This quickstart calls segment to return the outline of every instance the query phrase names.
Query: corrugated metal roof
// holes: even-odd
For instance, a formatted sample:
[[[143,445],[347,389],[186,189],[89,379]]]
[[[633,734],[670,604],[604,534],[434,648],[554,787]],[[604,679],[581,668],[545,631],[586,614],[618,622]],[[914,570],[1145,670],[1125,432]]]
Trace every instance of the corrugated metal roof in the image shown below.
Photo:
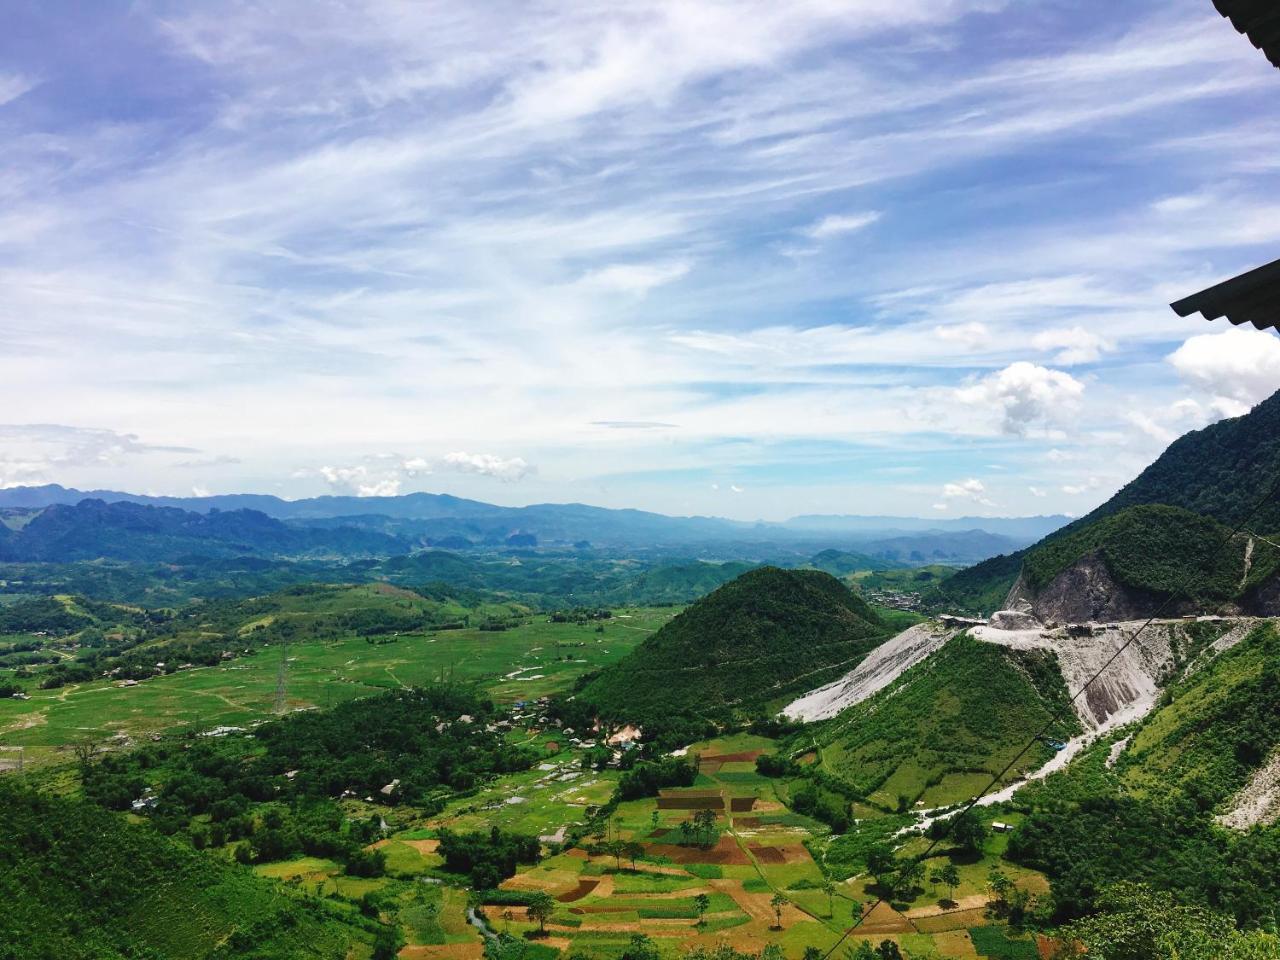
[[[1185,317],[1198,312],[1208,321],[1225,317],[1235,326],[1250,322],[1259,329],[1280,328],[1280,260],[1273,262],[1226,281],[1172,304],[1172,309],[1180,316]]]
[[[1213,0],[1215,6],[1221,15],[1229,19],[1238,32],[1245,34],[1254,45],[1261,50],[1275,66],[1280,67],[1280,4],[1273,0]]]

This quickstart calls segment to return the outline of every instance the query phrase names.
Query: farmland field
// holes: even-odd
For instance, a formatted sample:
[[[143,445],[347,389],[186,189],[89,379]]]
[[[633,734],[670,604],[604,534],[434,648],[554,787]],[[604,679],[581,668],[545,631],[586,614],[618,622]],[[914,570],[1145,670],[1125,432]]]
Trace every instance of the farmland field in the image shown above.
[[[677,612],[673,607],[618,610],[598,634],[596,624],[550,623],[545,616],[530,616],[502,632],[472,628],[401,634],[391,642],[372,643],[358,636],[290,645],[287,668],[287,703],[290,710],[323,707],[388,689],[425,684],[443,678],[477,682],[498,704],[533,699],[566,688],[579,674],[615,662]],[[0,699],[0,746],[24,747],[29,767],[57,760],[68,745],[89,736],[135,738],[192,727],[241,726],[273,714],[281,658],[271,648],[258,648],[218,666],[191,668],[126,686],[104,679],[47,690],[31,688],[29,700]]]

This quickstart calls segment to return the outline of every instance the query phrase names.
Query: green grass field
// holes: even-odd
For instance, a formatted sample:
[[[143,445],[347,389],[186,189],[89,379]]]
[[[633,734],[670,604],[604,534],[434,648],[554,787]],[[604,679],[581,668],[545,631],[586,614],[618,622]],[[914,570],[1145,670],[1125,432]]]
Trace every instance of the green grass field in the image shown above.
[[[359,637],[290,646],[287,674],[289,708],[323,707],[391,688],[424,684],[444,677],[477,682],[500,704],[532,699],[566,688],[582,673],[617,661],[676,612],[673,608],[619,610],[599,634],[593,625],[547,622],[545,617],[533,617],[520,625],[500,632],[465,629],[401,635],[390,643],[371,644]],[[106,679],[52,690],[31,689],[31,700],[0,700],[0,746],[25,747],[27,764],[35,766],[65,758],[60,751],[86,737],[106,738],[119,734],[135,738],[194,726],[243,725],[273,714],[280,658],[269,648],[213,667],[200,667],[150,679],[126,688]]]

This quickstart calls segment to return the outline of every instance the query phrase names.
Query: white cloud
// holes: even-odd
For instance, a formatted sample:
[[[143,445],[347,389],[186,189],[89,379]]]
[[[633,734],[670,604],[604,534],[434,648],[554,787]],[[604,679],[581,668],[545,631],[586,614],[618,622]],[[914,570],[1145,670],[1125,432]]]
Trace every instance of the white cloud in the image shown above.
[[[1235,328],[1218,333],[1201,334],[1190,338],[1166,359],[1185,381],[1212,396],[1214,406],[1221,416],[1238,416],[1280,389],[1280,338],[1271,333]]]
[[[971,350],[985,346],[991,342],[992,336],[990,328],[984,323],[973,321],[965,323],[939,326],[934,328],[935,335],[940,339],[946,342],[957,343]]]
[[[1048,369],[1025,361],[1019,361],[969,386],[955,391],[955,397],[962,403],[977,407],[995,409],[1002,414],[1002,429],[1010,435],[1025,435],[1032,426],[1058,420],[1075,408],[1084,394],[1084,384],[1065,372]]]
[[[584,287],[636,296],[644,296],[654,288],[674,282],[687,274],[692,266],[686,260],[664,263],[612,264],[587,273],[579,282]]]
[[[942,493],[944,500],[954,500],[959,499],[971,501],[984,506],[994,507],[995,503],[987,497],[985,485],[979,480],[974,477],[960,482],[945,484]]]
[[[359,497],[394,496],[399,493],[402,483],[397,471],[393,468],[389,469],[371,469],[368,465],[360,464],[348,467],[322,466],[317,470],[321,477],[332,487],[340,491],[352,493]]]
[[[1028,490],[1034,497],[1041,498],[1047,497],[1048,494],[1046,490],[1036,486],[1029,486]]]
[[[14,73],[0,74],[0,105],[6,104],[22,96],[37,85],[37,81],[29,77]]]
[[[945,502],[937,502],[932,505],[932,508],[937,511],[946,511],[950,509],[950,505]]]
[[[490,454],[475,454],[463,452],[453,452],[445,455],[442,464],[457,471],[490,476],[508,482],[519,481],[534,472],[534,468],[521,457],[504,458]]]
[[[1096,362],[1103,352],[1113,349],[1109,341],[1098,335],[1079,326],[1068,328],[1053,328],[1042,331],[1033,337],[1032,344],[1036,349],[1044,351],[1058,350],[1053,362],[1067,366]]]
[[[1083,483],[1062,485],[1061,489],[1064,494],[1071,495],[1078,495],[1099,489],[1102,485],[1100,478],[1091,476]]]
[[[737,485],[730,485],[730,492],[736,494],[740,494],[744,492],[744,488]]]
[[[198,485],[194,485],[191,489],[191,496],[199,498],[206,498],[212,496],[211,491],[206,487]]]
[[[803,231],[805,235],[814,240],[823,240],[860,231],[880,220],[882,213],[875,211],[866,211],[861,213],[828,215],[815,222]]]

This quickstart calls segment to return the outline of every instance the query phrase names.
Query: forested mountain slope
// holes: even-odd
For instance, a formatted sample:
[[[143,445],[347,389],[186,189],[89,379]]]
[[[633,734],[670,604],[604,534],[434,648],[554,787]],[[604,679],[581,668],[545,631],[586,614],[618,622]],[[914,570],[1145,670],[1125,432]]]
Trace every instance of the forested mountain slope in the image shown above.
[[[366,956],[374,933],[367,922],[343,919],[330,905],[285,896],[270,882],[258,879],[245,868],[228,865],[162,836],[149,826],[133,825],[92,804],[39,794],[8,778],[0,782],[0,960],[115,960],[144,957],[154,960],[213,960],[237,957],[341,960],[349,956]]]
[[[694,604],[635,649],[629,656],[589,681],[576,696],[607,718],[659,726],[673,716],[722,717],[732,714],[759,714],[786,701],[789,697],[835,679],[862,659],[889,632],[874,611],[834,577],[819,571],[763,567],[745,573]]]
[[[1090,556],[1099,555],[1117,585],[1155,592],[1112,613],[1100,604],[1099,617],[1149,613],[1154,598],[1162,599],[1188,569],[1206,568],[1192,606],[1206,606],[1239,600],[1247,607],[1265,595],[1276,569],[1275,552],[1257,540],[1251,550],[1243,537],[1210,563],[1207,553],[1280,479],[1280,396],[1279,392],[1242,417],[1226,420],[1177,439],[1155,462],[1105,504],[1024,551],[987,560],[956,575],[937,589],[931,600],[959,608],[988,612],[998,607],[1023,572],[1027,598],[1033,598],[1068,568]],[[1265,536],[1280,530],[1280,501],[1277,497],[1250,522],[1250,530]],[[1251,556],[1249,577],[1243,576],[1246,551]],[[1178,509],[1151,510],[1154,505]],[[1076,595],[1088,584],[1076,584]],[[1240,573],[1232,588],[1232,573]]]

